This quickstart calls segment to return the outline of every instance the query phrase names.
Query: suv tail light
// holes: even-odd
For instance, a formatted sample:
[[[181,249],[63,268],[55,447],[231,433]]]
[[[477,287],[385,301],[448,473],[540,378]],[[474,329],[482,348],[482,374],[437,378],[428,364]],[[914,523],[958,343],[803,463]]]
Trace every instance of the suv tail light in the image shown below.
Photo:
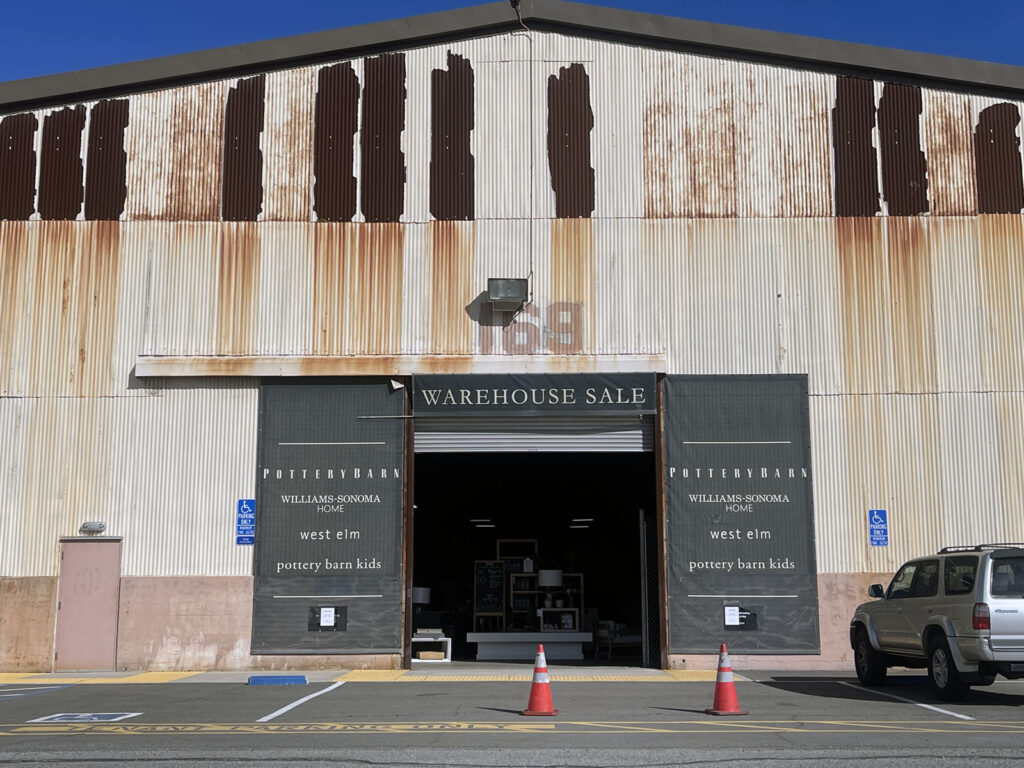
[[[990,612],[987,603],[975,603],[973,608],[972,617],[972,627],[976,630],[990,630]]]

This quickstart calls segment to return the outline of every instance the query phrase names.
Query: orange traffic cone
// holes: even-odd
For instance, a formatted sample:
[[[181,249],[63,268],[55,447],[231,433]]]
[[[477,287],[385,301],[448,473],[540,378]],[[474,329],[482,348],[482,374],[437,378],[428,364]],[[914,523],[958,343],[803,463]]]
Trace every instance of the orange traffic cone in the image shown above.
[[[551,695],[543,644],[538,645],[534,672],[527,710],[521,711],[521,715],[540,716],[556,716],[559,710],[554,709]]]
[[[739,710],[731,666],[725,643],[721,644],[713,706],[705,710],[707,714],[723,716],[728,715],[748,715],[747,711]]]

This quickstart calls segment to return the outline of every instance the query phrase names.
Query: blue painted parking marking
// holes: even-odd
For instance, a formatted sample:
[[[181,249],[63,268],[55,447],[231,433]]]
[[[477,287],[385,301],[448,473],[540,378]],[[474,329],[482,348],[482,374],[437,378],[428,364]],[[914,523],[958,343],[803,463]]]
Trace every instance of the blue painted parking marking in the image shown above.
[[[29,723],[52,723],[56,722],[67,723],[115,722],[138,716],[144,713],[139,712],[128,713],[120,712],[122,713],[59,713],[27,721]]]

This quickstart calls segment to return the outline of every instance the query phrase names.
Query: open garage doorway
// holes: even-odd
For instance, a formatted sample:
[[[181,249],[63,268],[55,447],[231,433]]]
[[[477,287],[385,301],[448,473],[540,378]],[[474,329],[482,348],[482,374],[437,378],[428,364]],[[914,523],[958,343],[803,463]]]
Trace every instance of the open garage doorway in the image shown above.
[[[523,638],[541,632],[549,660],[565,658],[583,664],[659,666],[659,596],[655,540],[656,478],[653,453],[424,453],[415,456],[413,568],[414,630],[441,630],[452,639],[453,660],[513,657],[501,650],[512,645],[494,645],[492,656],[481,655],[481,643],[467,641],[483,632]],[[581,659],[549,650],[561,639],[579,634]]]

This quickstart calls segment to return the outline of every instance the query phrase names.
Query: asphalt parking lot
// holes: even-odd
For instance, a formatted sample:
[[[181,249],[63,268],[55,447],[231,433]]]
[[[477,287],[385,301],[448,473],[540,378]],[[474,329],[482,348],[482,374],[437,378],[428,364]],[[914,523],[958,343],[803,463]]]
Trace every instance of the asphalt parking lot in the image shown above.
[[[674,675],[656,670],[582,670],[550,668],[550,692],[557,717],[522,717],[533,682],[524,669],[417,671],[385,673],[307,672],[305,685],[252,685],[245,674],[206,673],[146,683],[146,675],[111,677],[2,676],[0,687],[0,762],[30,763],[34,755],[42,765],[57,747],[64,762],[93,759],[97,756],[190,752],[253,757],[269,748],[297,754],[303,750],[326,750],[339,757],[347,750],[419,750],[416,764],[490,764],[485,760],[495,748],[509,756],[509,750],[551,751],[582,750],[642,754],[643,750],[686,750],[698,755],[771,751],[812,755],[816,749],[870,757],[877,752],[932,760],[972,750],[976,758],[998,759],[1003,764],[1017,760],[1024,733],[1024,681],[998,681],[990,687],[973,689],[965,702],[937,702],[920,673],[892,674],[886,687],[863,689],[852,674],[737,672],[736,695],[746,716],[716,717],[705,712],[713,703],[716,683],[713,674]],[[469,763],[452,760],[452,750],[477,750],[482,757]],[[534,757],[522,764],[545,764]]]

